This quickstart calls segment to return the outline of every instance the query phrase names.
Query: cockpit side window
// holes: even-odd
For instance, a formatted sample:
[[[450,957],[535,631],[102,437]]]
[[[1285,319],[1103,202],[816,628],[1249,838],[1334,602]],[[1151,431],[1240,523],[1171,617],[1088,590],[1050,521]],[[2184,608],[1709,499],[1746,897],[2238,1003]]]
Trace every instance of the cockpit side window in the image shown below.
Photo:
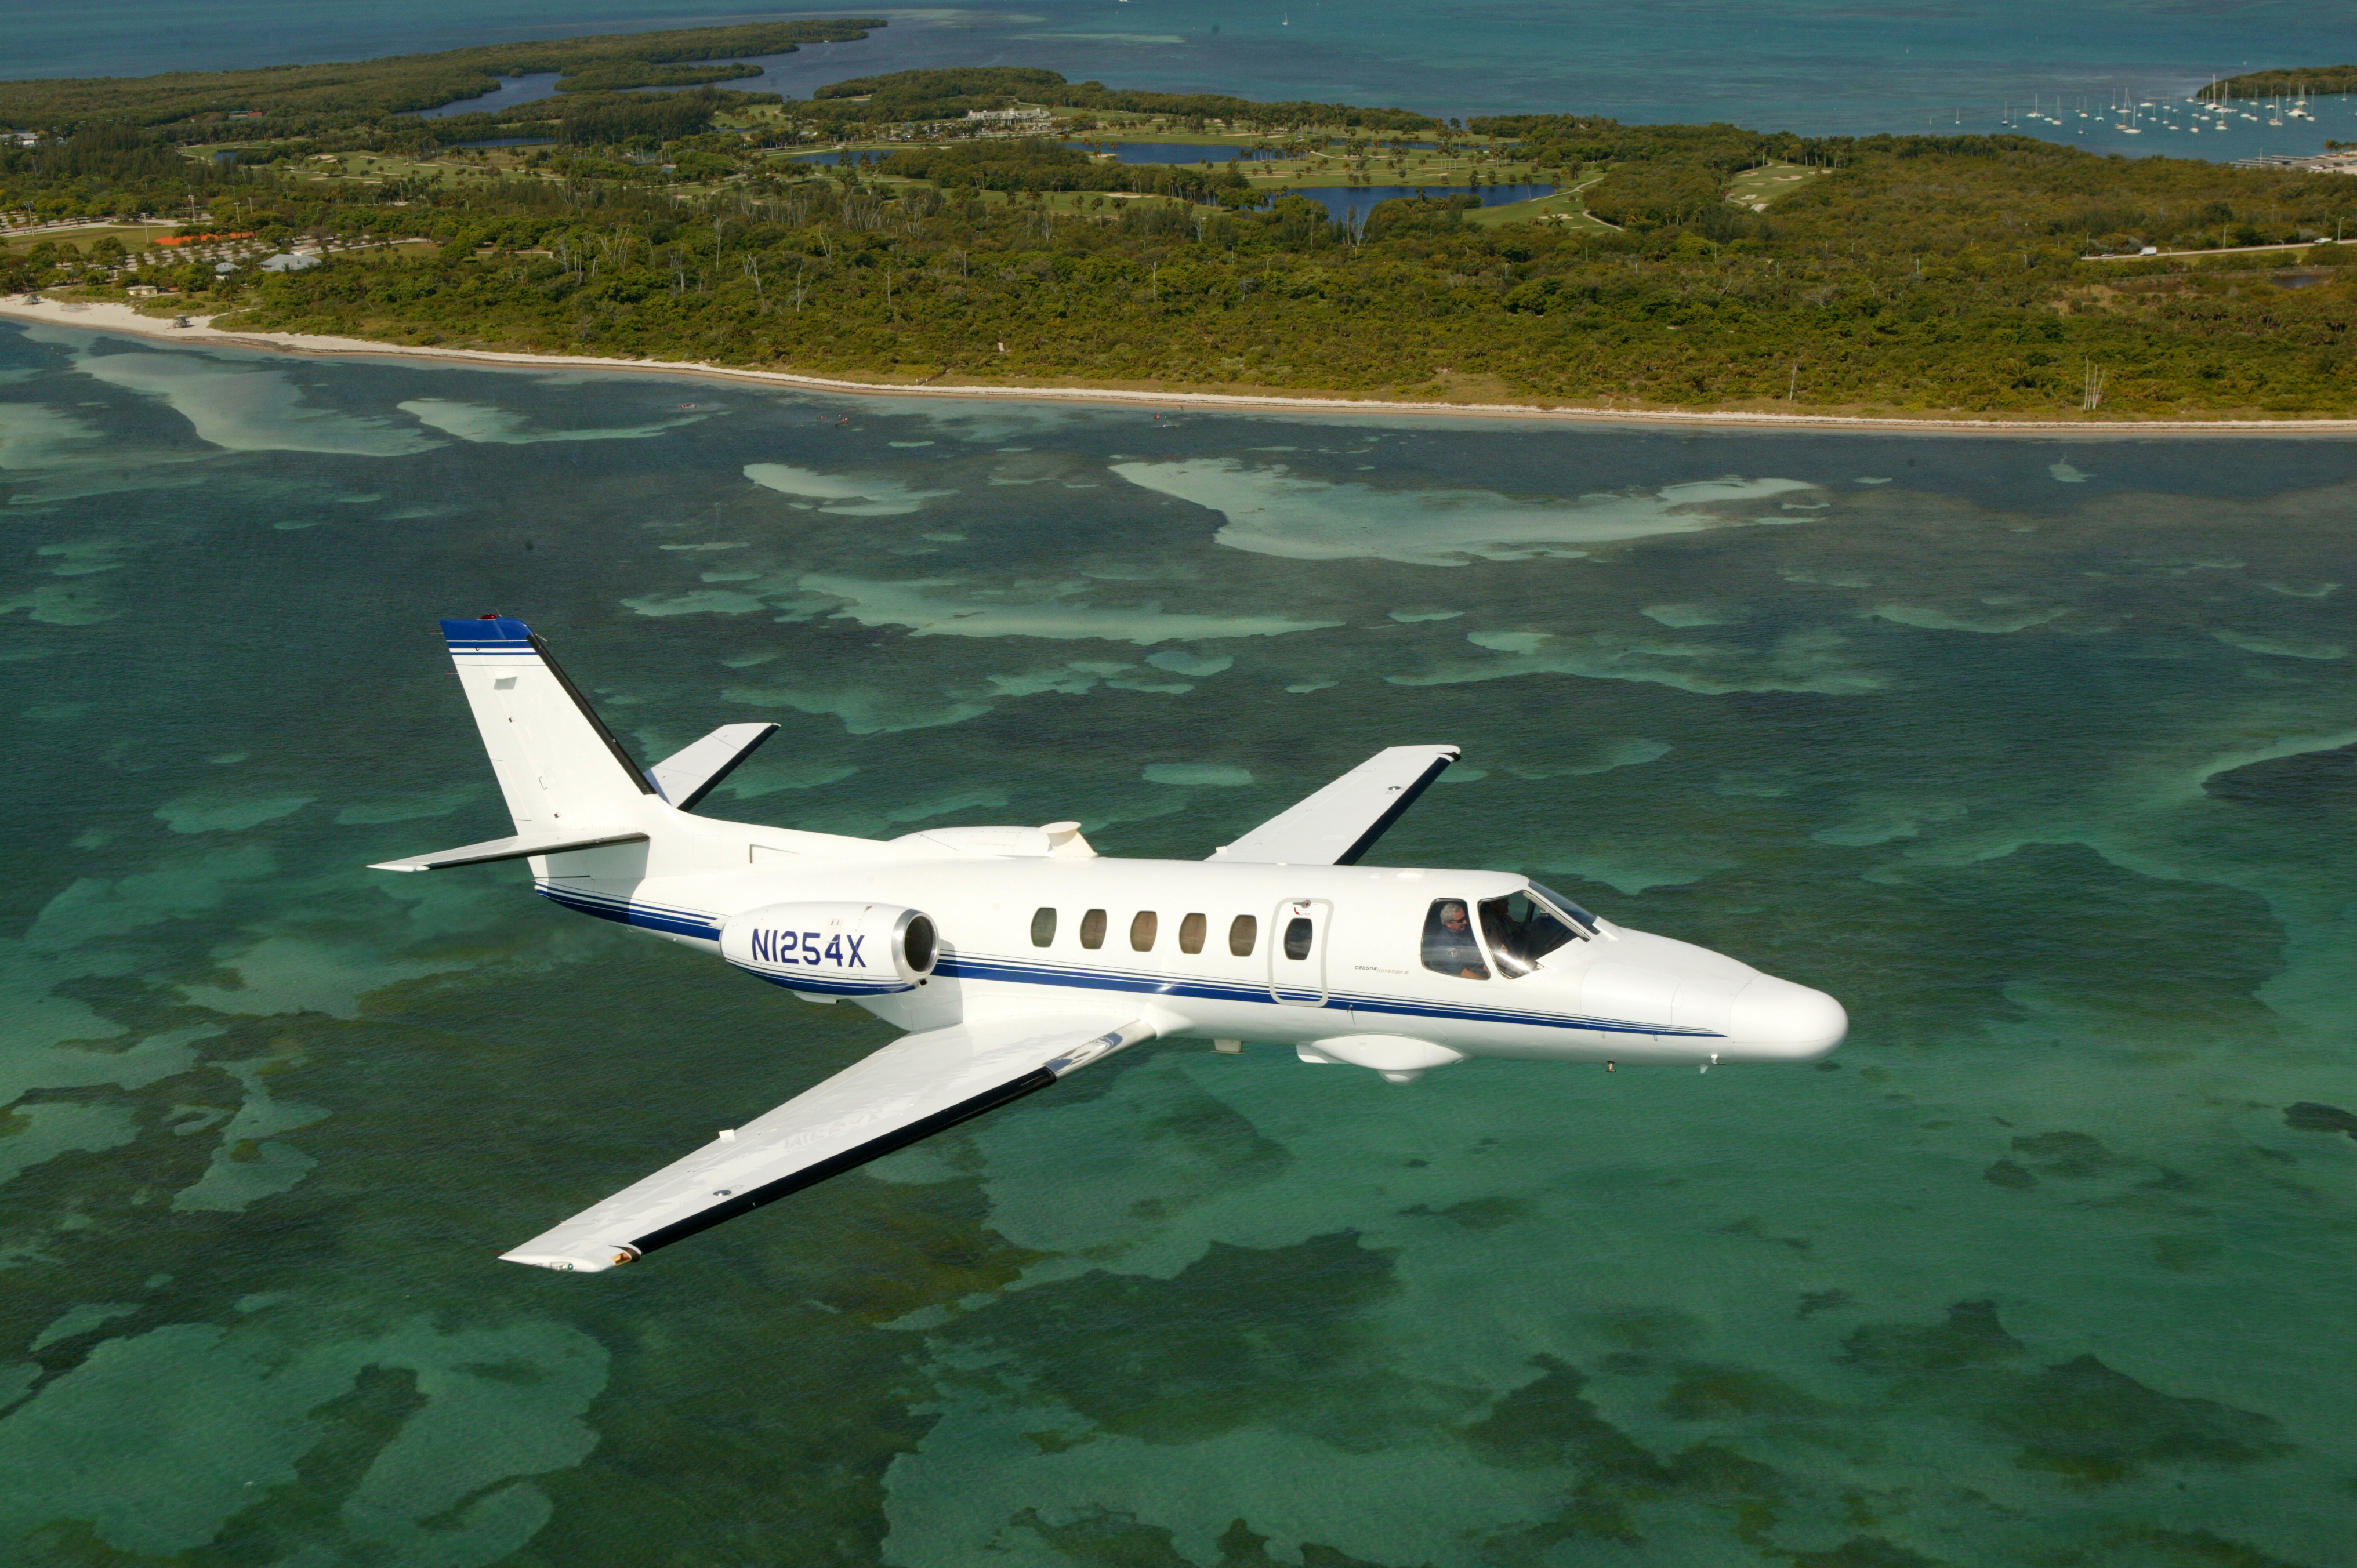
[[[1586,932],[1569,924],[1555,910],[1523,893],[1518,892],[1504,897],[1483,901],[1480,908],[1482,932],[1501,972],[1511,979],[1531,972],[1540,959],[1574,940],[1586,940]]]
[[[1435,900],[1427,911],[1422,940],[1422,961],[1426,968],[1436,972],[1469,979],[1486,980],[1491,976],[1471,927],[1469,902],[1460,899]]]

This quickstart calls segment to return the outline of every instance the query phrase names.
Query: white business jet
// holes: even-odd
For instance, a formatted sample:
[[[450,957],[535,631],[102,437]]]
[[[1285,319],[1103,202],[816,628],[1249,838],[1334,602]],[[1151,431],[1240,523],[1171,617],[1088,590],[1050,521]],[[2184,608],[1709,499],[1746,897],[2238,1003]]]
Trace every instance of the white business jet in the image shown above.
[[[1498,872],[1359,866],[1358,860],[1459,754],[1448,746],[1393,746],[1200,863],[1099,857],[1074,823],[930,829],[887,842],[704,819],[692,809],[778,726],[727,725],[648,770],[634,762],[522,621],[488,617],[441,624],[516,829],[513,836],[377,866],[407,873],[524,858],[539,892],[558,904],[692,946],[813,1003],[851,1001],[908,1033],[852,1067],[502,1255],[508,1261],[567,1271],[605,1271],[1007,1103],[1115,1052],[1157,1037],[1286,1043],[1307,1063],[1354,1066],[1399,1083],[1471,1057],[1696,1064],[1813,1059],[1842,1041],[1847,1016],[1835,999],[1694,945],[1618,927],[1525,877]]]

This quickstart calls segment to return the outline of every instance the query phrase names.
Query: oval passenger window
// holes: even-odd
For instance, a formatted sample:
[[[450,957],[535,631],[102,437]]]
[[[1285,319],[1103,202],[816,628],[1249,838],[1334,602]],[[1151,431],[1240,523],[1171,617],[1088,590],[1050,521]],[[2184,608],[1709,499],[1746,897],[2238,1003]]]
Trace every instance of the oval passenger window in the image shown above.
[[[1158,927],[1158,915],[1152,911],[1141,911],[1134,917],[1129,934],[1130,944],[1135,951],[1151,951],[1155,944]]]
[[[1093,950],[1102,948],[1107,921],[1106,911],[1101,908],[1085,911],[1081,923],[1080,931],[1081,945],[1085,949]]]
[[[1057,929],[1058,918],[1056,909],[1050,907],[1042,907],[1036,911],[1030,925],[1030,940],[1035,947],[1045,948],[1052,944]]]
[[[1186,954],[1200,954],[1204,945],[1207,923],[1205,916],[1200,913],[1190,913],[1183,918],[1179,930],[1178,943],[1181,951]]]
[[[1283,945],[1286,957],[1289,960],[1299,961],[1306,960],[1310,953],[1314,934],[1313,921],[1307,917],[1296,917],[1289,921],[1286,929]]]
[[[1232,919],[1228,937],[1230,951],[1233,956],[1249,957],[1254,952],[1256,943],[1257,918],[1248,915],[1241,915]]]

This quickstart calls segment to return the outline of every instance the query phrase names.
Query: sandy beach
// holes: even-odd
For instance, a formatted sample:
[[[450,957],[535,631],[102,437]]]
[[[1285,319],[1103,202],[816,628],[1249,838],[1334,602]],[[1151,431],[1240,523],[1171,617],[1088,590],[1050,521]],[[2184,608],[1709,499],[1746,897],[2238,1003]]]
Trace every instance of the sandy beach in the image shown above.
[[[527,353],[387,344],[355,338],[289,333],[217,330],[205,317],[182,328],[122,303],[43,300],[32,304],[21,296],[0,300],[0,318],[152,338],[178,343],[270,350],[312,357],[397,357],[510,368],[610,371],[691,377],[839,394],[1036,401],[1093,405],[1259,413],[1408,415],[1713,428],[1846,430],[1883,434],[2126,437],[2158,435],[2345,436],[2357,434],[2357,419],[2266,420],[2165,419],[2097,423],[2056,420],[1934,418],[1742,412],[1641,411],[1603,407],[1145,391],[1081,387],[923,382],[870,382],[684,361]]]

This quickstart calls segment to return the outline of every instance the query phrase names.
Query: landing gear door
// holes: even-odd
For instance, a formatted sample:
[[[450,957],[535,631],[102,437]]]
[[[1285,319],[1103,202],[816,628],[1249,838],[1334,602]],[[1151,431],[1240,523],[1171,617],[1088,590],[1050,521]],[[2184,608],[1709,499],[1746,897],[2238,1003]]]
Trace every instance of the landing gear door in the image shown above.
[[[1268,950],[1271,994],[1277,1003],[1304,1006],[1322,1006],[1327,1000],[1326,966],[1331,908],[1329,902],[1315,899],[1282,901],[1275,910]]]

